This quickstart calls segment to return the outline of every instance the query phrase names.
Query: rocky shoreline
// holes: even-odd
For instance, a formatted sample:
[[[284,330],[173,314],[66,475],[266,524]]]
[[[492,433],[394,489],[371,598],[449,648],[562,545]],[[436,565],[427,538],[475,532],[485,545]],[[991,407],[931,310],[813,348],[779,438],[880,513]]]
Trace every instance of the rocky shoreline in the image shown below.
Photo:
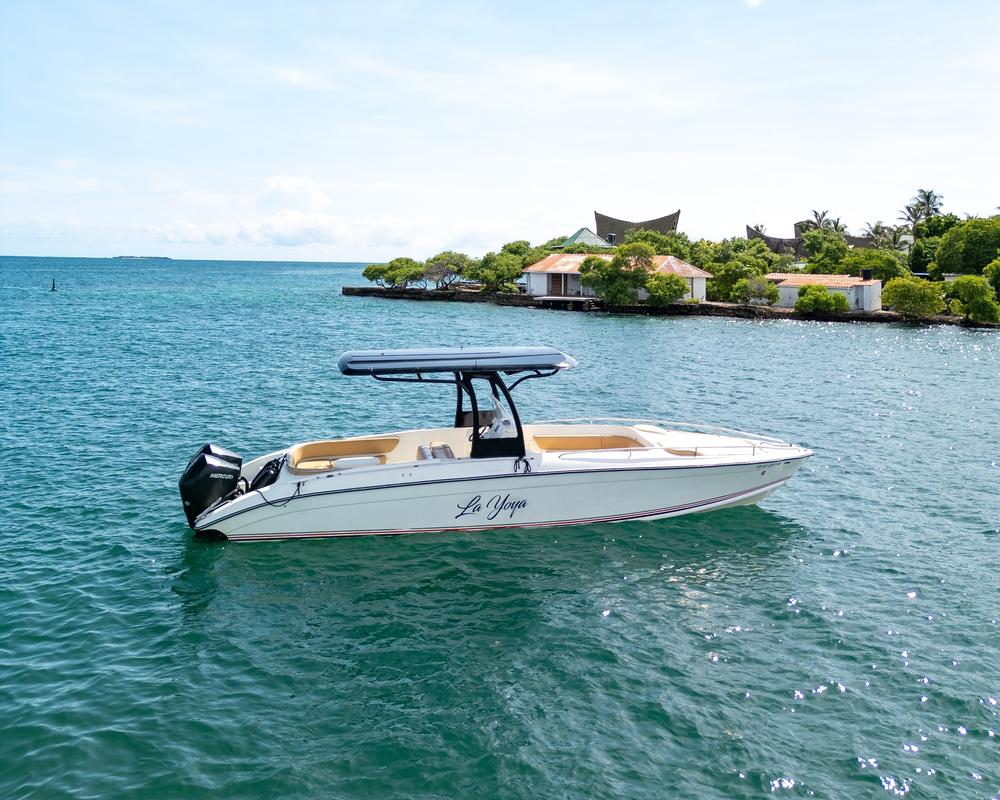
[[[790,308],[710,302],[690,303],[676,303],[661,307],[641,305],[607,308],[598,300],[594,300],[586,310],[594,311],[652,316],[704,316],[758,319],[793,319],[817,321],[891,323],[907,322],[903,316],[893,311],[828,313],[803,314]],[[369,297],[400,300],[478,303],[531,308],[552,308],[552,305],[529,295],[485,292],[466,289],[436,289],[381,287],[374,286],[360,287],[346,286],[341,290],[344,296]],[[921,324],[956,325],[964,327],[1000,329],[1000,324],[975,322],[956,316],[940,315],[920,321]]]

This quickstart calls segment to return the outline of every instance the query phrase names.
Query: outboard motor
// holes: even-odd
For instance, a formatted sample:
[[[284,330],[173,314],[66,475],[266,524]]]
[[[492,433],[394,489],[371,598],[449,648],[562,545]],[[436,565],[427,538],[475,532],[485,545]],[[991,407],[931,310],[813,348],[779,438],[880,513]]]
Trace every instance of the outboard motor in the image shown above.
[[[189,526],[193,528],[195,518],[218,500],[235,490],[241,475],[242,456],[212,444],[205,444],[189,462],[179,482],[179,488]]]

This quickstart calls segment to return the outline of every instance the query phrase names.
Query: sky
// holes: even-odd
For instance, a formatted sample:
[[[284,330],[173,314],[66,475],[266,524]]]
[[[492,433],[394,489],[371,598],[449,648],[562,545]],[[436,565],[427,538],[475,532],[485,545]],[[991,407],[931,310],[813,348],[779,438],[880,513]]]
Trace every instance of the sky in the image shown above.
[[[421,259],[448,248],[479,255],[515,238],[538,242],[594,224],[594,210],[637,221],[681,210],[680,229],[697,239],[743,235],[745,224],[763,224],[771,235],[791,236],[794,221],[826,208],[854,232],[876,220],[892,223],[918,187],[937,190],[948,212],[987,215],[1000,205],[1000,7],[998,0],[659,0],[655,2],[470,2],[253,2],[0,0],[0,254],[102,256],[133,254],[183,258],[375,262],[402,255]]]

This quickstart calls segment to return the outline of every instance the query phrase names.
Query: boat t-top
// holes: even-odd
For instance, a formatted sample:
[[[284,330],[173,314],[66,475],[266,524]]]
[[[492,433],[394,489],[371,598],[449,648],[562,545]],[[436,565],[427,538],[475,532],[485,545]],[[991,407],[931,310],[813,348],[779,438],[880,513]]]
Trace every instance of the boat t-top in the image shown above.
[[[789,480],[812,451],[772,438],[706,426],[616,419],[568,420],[523,424],[511,394],[524,381],[553,376],[576,365],[576,359],[552,347],[501,347],[350,351],[339,359],[340,372],[349,376],[369,376],[379,381],[453,386],[454,424],[450,427],[417,429],[300,443],[247,461],[218,445],[205,445],[190,461],[179,483],[188,524],[199,534],[245,541],[559,526],[656,519],[758,502]]]

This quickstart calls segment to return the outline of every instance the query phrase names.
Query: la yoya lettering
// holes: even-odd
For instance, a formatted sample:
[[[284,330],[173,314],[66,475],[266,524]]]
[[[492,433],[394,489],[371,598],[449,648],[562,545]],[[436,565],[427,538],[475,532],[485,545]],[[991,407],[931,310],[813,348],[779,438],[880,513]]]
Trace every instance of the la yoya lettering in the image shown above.
[[[491,497],[484,502],[479,494],[466,503],[457,505],[459,512],[454,519],[458,519],[466,516],[486,514],[486,519],[492,521],[502,514],[512,520],[517,512],[526,508],[528,504],[526,500],[512,498],[509,494],[503,495],[498,494]]]

